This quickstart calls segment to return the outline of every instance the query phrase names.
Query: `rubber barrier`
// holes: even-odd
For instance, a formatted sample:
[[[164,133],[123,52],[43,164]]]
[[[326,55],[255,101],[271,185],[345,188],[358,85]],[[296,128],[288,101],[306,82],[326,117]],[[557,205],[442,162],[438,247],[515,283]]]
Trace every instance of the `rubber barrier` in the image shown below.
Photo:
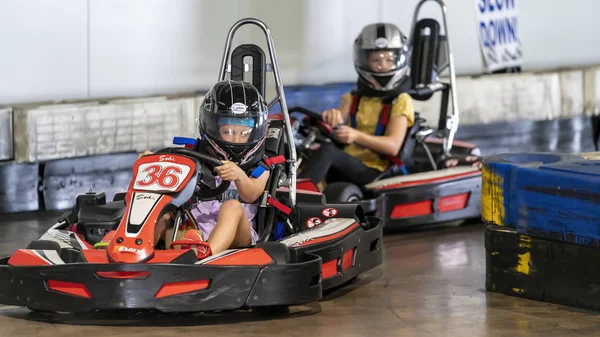
[[[544,238],[600,247],[600,160],[586,160],[579,156],[566,154],[536,153],[522,154],[504,154],[484,158],[482,174],[482,219],[488,223],[515,228],[518,233]]]
[[[32,164],[27,163],[3,162],[0,165],[0,214],[12,213],[30,211],[35,211],[39,210],[39,197],[38,193],[39,183],[39,171],[40,165],[36,163]]]
[[[485,230],[486,264],[486,290],[501,293],[513,296],[588,309],[600,309],[600,298],[598,294],[597,286],[600,275],[600,255],[597,248],[581,245],[537,238],[520,234],[512,228],[488,225]]]

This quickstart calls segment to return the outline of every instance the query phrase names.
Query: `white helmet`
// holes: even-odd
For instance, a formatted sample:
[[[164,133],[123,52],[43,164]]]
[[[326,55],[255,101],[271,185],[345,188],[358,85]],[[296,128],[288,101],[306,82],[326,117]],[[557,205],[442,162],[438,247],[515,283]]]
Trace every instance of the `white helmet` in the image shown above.
[[[359,80],[372,89],[381,92],[385,92],[392,91],[398,87],[405,78],[409,69],[408,60],[408,53],[407,38],[396,25],[389,23],[378,23],[365,26],[354,42],[354,64],[359,76]]]

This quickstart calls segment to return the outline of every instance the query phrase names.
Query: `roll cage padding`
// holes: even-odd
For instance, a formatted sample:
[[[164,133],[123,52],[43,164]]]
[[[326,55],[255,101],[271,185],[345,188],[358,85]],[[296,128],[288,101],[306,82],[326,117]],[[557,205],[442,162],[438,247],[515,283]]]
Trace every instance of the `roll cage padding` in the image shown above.
[[[265,142],[265,158],[274,158],[278,156],[285,156],[285,144],[283,140],[284,128],[284,121],[271,119],[269,125]],[[277,218],[277,212],[279,211],[275,205],[268,203],[265,208],[259,205],[257,216],[257,231],[260,235],[258,242],[264,242],[268,240],[273,230],[273,226]],[[285,163],[274,165],[270,167],[271,173],[263,195],[273,198],[271,200],[276,197],[278,187],[281,173],[285,170]],[[264,202],[262,196],[258,201],[258,203]]]
[[[252,58],[252,83],[260,92],[261,96],[265,97],[265,90],[266,86],[265,79],[264,81],[267,68],[265,55],[263,50],[259,47],[253,44],[242,44],[234,49],[231,56],[231,80],[244,81],[244,75],[245,69],[244,60],[247,56]]]
[[[411,72],[412,88],[417,89],[427,86],[436,82],[437,74],[437,64],[440,46],[440,25],[436,20],[430,19],[422,19],[415,25],[413,40],[413,47],[411,63]],[[430,93],[430,96],[434,93]]]
[[[267,135],[265,142],[265,152],[268,157],[272,157],[284,154],[281,151],[282,139],[284,124],[283,120],[269,120]]]

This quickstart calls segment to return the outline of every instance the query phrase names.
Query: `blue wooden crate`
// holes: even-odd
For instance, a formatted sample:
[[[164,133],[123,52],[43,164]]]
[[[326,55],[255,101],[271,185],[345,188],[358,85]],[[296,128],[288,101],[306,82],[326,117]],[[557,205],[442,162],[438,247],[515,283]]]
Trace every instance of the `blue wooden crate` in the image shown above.
[[[544,238],[586,245],[600,246],[600,161],[586,160],[578,156],[562,154],[515,154],[509,155],[492,156],[484,160],[482,195],[483,218],[487,222],[499,225],[516,228],[518,233]]]

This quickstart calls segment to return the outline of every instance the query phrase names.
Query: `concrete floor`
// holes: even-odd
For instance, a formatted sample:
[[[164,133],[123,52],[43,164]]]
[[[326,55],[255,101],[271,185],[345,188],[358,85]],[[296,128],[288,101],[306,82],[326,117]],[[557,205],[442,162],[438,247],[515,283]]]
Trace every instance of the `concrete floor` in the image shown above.
[[[107,313],[94,316],[50,315],[32,313],[26,309],[0,306],[0,336],[78,336],[140,336],[193,335],[217,337],[224,336],[355,336],[384,337],[417,336],[596,336],[600,335],[600,315],[593,312],[485,292],[485,263],[482,225],[460,226],[453,225],[420,230],[416,232],[387,235],[385,239],[386,261],[382,267],[362,276],[353,283],[328,295],[324,300],[307,306],[293,307],[290,314],[277,317],[261,317],[251,313],[162,315],[150,313]],[[15,249],[22,247],[42,233],[55,219],[46,214],[4,216],[0,219],[1,255],[11,254]]]

